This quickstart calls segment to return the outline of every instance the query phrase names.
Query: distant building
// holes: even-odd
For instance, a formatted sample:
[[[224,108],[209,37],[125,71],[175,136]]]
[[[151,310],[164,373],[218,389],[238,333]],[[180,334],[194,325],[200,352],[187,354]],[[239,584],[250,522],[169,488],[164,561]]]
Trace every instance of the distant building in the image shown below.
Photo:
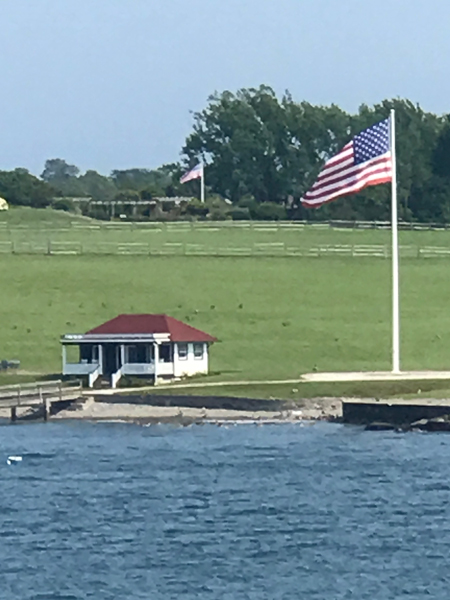
[[[122,375],[147,377],[157,383],[158,378],[176,378],[208,373],[209,345],[217,340],[208,334],[174,318],[163,314],[122,314],[83,334],[66,334],[61,339],[63,358],[63,375],[87,376],[89,387],[93,386],[99,376],[110,378],[111,387],[115,388]],[[73,351],[74,345],[77,350],[77,362],[68,361],[68,351]]]

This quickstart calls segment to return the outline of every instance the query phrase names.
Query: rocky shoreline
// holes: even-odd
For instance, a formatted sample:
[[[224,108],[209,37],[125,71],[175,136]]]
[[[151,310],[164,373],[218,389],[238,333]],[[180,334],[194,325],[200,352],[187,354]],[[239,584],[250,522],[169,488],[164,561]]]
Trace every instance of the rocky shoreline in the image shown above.
[[[182,425],[187,425],[195,423],[213,423],[218,425],[230,423],[256,423],[260,424],[277,423],[291,423],[300,421],[337,420],[342,417],[342,405],[340,401],[335,399],[306,400],[295,406],[289,405],[281,406],[279,410],[249,410],[233,408],[218,408],[183,406],[156,406],[148,403],[122,402],[110,402],[100,401],[93,398],[89,398],[76,403],[52,416],[52,420],[126,421],[152,424],[163,423],[170,423]]]
[[[365,430],[370,431],[382,431],[393,430],[399,432],[419,431],[428,432],[450,432],[450,415],[443,415],[445,416],[427,419],[425,418],[409,423],[401,424],[397,424],[390,422],[373,422],[365,426]]]
[[[234,424],[278,424],[302,422],[327,421],[350,423],[361,425],[368,431],[382,431],[393,430],[399,432],[416,431],[439,432],[450,432],[450,416],[448,404],[431,403],[427,401],[433,408],[442,411],[436,415],[429,414],[425,419],[424,412],[428,405],[410,404],[400,400],[390,401],[382,401],[365,399],[327,398],[304,399],[295,402],[280,400],[263,400],[244,398],[153,396],[114,397],[85,396],[72,403],[53,403],[49,417],[54,421],[69,421],[82,420],[94,422],[117,422],[134,423],[143,425],[168,424],[183,426],[208,423],[223,426]],[[42,407],[27,408],[19,407],[16,411],[16,420],[22,422],[43,420]],[[349,419],[348,410],[349,402],[353,409],[356,407],[363,412],[354,419]],[[10,409],[0,409],[0,419],[10,422]],[[421,418],[415,417],[419,405]],[[383,418],[377,418],[380,407]],[[392,411],[394,407],[401,408],[401,411]]]

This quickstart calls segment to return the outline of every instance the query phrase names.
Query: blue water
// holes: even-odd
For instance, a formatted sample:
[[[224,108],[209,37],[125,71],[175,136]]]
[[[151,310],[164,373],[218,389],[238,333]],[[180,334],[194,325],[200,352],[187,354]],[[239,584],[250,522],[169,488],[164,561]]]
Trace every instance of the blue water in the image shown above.
[[[299,599],[448,599],[450,578],[450,436],[443,434],[398,434],[390,432],[365,432],[359,428],[332,424],[216,427],[212,426],[176,427],[76,423],[0,427],[0,596],[1,600],[112,599]],[[10,453],[24,456],[21,464],[8,466],[5,460]]]

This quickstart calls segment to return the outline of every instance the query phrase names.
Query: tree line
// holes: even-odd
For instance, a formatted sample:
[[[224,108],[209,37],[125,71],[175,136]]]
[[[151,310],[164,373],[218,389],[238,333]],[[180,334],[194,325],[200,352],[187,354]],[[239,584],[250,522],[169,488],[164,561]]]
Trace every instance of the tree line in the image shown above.
[[[376,122],[388,117],[392,107],[396,112],[396,134],[399,211],[400,218],[407,221],[428,222],[448,222],[450,218],[450,115],[439,116],[425,111],[418,105],[403,99],[386,100],[373,106],[362,105],[356,114],[351,114],[334,105],[318,106],[305,102],[296,102],[287,91],[280,99],[270,87],[262,86],[233,92],[227,91],[210,96],[205,109],[194,114],[192,131],[185,141],[179,162],[151,170],[138,168],[112,171],[107,177],[91,169],[82,174],[78,168],[59,158],[48,160],[40,177],[35,177],[22,167],[11,171],[0,171],[0,195],[11,203],[41,207],[53,204],[61,208],[67,207],[68,198],[88,197],[102,202],[148,200],[158,197],[199,196],[198,180],[184,185],[179,184],[180,175],[201,160],[205,165],[206,203],[203,207],[194,201],[190,209],[176,213],[175,218],[193,217],[280,219],[284,218],[318,220],[338,219],[353,220],[388,220],[390,213],[390,185],[384,185],[368,188],[356,195],[343,198],[315,210],[302,208],[300,198],[313,182],[324,162],[346,144],[352,136]]]

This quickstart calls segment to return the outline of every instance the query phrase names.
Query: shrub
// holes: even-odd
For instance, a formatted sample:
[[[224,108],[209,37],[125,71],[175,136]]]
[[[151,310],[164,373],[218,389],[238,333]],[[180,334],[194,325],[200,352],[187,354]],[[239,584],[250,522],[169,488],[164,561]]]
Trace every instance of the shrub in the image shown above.
[[[231,209],[230,213],[232,220],[248,220],[251,218],[249,209],[245,207],[235,207]]]
[[[251,210],[251,217],[256,220],[272,220],[274,221],[286,219],[287,216],[285,207],[281,205],[271,202],[266,202],[259,204]]]
[[[213,221],[219,221],[226,220],[228,217],[229,213],[230,212],[222,208],[213,207],[215,208],[212,208],[209,214],[209,218]]]
[[[53,201],[51,206],[56,210],[60,210],[70,212],[75,212],[76,208],[74,202],[69,198],[58,198]]]
[[[201,217],[206,217],[209,211],[207,205],[203,203],[196,199],[194,199],[189,203],[187,204],[185,209],[187,214],[192,216]]]

